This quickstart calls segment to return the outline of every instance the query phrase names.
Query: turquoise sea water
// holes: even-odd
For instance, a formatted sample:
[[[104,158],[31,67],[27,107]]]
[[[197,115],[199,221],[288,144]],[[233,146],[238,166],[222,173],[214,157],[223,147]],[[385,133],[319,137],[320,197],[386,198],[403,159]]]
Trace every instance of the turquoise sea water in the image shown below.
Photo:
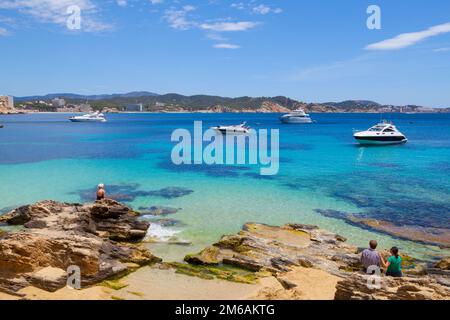
[[[348,224],[337,215],[333,218],[322,214],[316,210],[336,210],[342,213],[353,213],[359,216],[385,220],[399,225],[450,228],[450,114],[428,115],[393,114],[388,116],[409,139],[408,144],[384,147],[358,147],[352,139],[353,129],[366,129],[380,120],[380,114],[312,114],[317,123],[312,125],[280,125],[277,114],[127,114],[107,115],[109,122],[101,124],[70,123],[67,114],[37,114],[0,117],[0,122],[6,126],[0,130],[0,212],[5,212],[10,208],[45,199],[75,202],[92,200],[97,183],[105,183],[109,194],[117,194],[135,209],[158,205],[182,209],[177,213],[167,217],[179,220],[180,225],[165,227],[154,224],[149,235],[163,242],[150,247],[158,254],[167,258],[176,259],[216,241],[222,235],[239,231],[243,223],[252,221],[279,225],[288,222],[311,223],[344,235],[354,244],[364,247],[370,239],[378,239],[382,248],[396,245],[411,254],[428,259],[448,253],[437,247],[398,239]],[[170,140],[172,130],[179,128],[193,129],[193,121],[202,120],[204,128],[221,124],[235,124],[245,121],[255,129],[280,128],[280,171],[277,176],[259,176],[259,166],[176,166],[171,162],[170,153],[174,144]],[[156,191],[174,186],[188,192],[176,195]],[[190,246],[170,245],[165,243],[170,237],[189,242]]]

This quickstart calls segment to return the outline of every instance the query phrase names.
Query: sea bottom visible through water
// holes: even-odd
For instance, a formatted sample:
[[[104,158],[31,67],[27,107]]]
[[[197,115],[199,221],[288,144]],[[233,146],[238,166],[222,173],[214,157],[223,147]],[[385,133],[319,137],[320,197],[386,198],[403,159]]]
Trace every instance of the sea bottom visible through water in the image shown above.
[[[406,227],[409,232],[422,231],[445,243],[450,227],[450,114],[394,114],[388,116],[409,139],[407,144],[394,146],[362,147],[356,144],[352,136],[354,129],[366,129],[380,121],[380,114],[313,114],[315,125],[281,125],[278,114],[117,114],[107,115],[108,123],[70,123],[67,114],[35,114],[30,115],[0,116],[0,122],[5,126],[0,131],[0,210],[1,214],[18,206],[46,199],[71,202],[94,201],[96,184],[105,183],[107,194],[145,214],[142,218],[152,222],[147,240],[154,242],[147,245],[158,255],[169,260],[181,260],[185,254],[197,251],[217,241],[222,235],[237,233],[245,222],[257,222],[278,225],[291,222],[313,224],[345,236],[350,243],[365,247],[370,239],[377,239],[383,249],[397,245],[403,251],[422,259],[432,260],[449,254],[448,250],[426,241],[410,241],[403,237],[393,236],[354,221],[377,220],[396,227]],[[204,127],[236,124],[246,121],[253,129],[280,129],[280,171],[275,176],[260,176],[258,166],[242,165],[174,165],[170,155],[174,144],[170,139],[172,131],[179,128],[192,129],[194,121],[203,121]]]

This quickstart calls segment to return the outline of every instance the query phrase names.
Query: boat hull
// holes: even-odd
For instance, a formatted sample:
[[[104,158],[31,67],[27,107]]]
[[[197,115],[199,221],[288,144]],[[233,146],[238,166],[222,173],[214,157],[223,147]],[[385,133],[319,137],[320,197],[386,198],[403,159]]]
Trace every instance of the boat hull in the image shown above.
[[[391,137],[358,137],[354,136],[357,141],[357,142],[363,145],[384,145],[401,144],[405,143],[408,141],[405,136]]]
[[[90,119],[76,119],[70,118],[72,119],[68,119],[72,122],[106,122],[106,120]]]
[[[314,122],[309,118],[297,117],[296,117],[281,117],[280,119],[282,123],[287,124],[310,124]]]
[[[249,131],[237,130],[223,129],[219,129],[215,128],[214,130],[219,133],[225,135],[229,134],[228,135],[232,134],[236,135],[237,134],[249,134]]]

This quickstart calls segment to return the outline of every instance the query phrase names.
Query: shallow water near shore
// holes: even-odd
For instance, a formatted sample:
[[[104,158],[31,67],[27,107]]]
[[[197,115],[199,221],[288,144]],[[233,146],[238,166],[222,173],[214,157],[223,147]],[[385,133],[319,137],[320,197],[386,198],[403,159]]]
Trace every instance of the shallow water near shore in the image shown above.
[[[5,126],[0,132],[0,213],[21,205],[45,199],[73,202],[91,201],[95,187],[99,182],[107,184],[107,192],[121,196],[126,203],[136,209],[158,206],[181,209],[176,213],[163,217],[173,221],[150,228],[149,239],[160,243],[147,245],[158,255],[169,260],[180,260],[187,253],[194,252],[218,240],[221,235],[238,232],[244,223],[251,221],[278,225],[290,222],[314,224],[347,237],[350,243],[365,247],[369,239],[377,239],[383,249],[395,245],[412,255],[429,260],[449,253],[436,246],[398,239],[349,224],[338,216],[321,215],[319,210],[334,210],[344,214],[352,213],[362,217],[386,221],[394,224],[421,227],[450,229],[450,114],[388,115],[409,139],[408,144],[388,147],[358,147],[352,139],[352,129],[366,129],[381,119],[379,114],[312,114],[317,123],[312,125],[280,125],[277,114],[107,114],[108,122],[100,124],[69,123],[67,114],[35,114],[31,115],[0,116],[0,120]],[[192,129],[195,120],[204,120],[204,128],[221,124],[235,124],[245,121],[255,129],[280,129],[280,173],[274,176],[260,176],[258,166],[175,166],[169,157],[174,144],[170,140],[171,132],[178,128]],[[156,219],[145,215],[144,219]]]

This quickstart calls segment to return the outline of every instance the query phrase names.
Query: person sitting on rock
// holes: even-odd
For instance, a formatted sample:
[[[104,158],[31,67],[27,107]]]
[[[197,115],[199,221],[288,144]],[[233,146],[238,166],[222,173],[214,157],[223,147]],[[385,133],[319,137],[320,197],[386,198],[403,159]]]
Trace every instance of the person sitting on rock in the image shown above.
[[[399,249],[395,246],[390,249],[391,256],[388,259],[386,264],[385,265],[387,268],[386,272],[386,276],[397,277],[402,277],[402,269],[401,271],[402,259],[398,253]]]
[[[377,246],[378,244],[376,240],[372,240],[368,243],[370,248],[364,250],[361,255],[361,263],[363,267],[364,273],[365,271],[366,273],[370,266],[372,268],[376,267],[380,268],[383,264],[384,266],[384,261],[380,253],[376,251]]]
[[[100,184],[97,186],[97,190],[96,195],[97,201],[105,199],[105,195],[106,195],[104,187],[105,187],[104,184]]]

